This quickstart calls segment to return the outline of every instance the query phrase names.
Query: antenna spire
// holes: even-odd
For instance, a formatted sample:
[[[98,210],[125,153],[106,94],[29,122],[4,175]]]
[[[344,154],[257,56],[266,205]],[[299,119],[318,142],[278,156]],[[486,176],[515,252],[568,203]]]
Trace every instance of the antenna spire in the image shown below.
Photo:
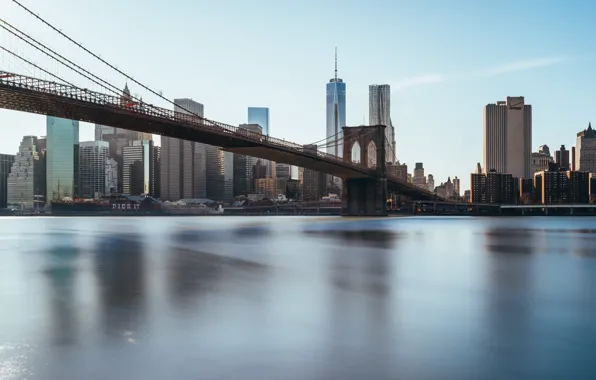
[[[337,70],[338,72],[337,65],[337,47],[335,47],[335,80],[337,83]]]

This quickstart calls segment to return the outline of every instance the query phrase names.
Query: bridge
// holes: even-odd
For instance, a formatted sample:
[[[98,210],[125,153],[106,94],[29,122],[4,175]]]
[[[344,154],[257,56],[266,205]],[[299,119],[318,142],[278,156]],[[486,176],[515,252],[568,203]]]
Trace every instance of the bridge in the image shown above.
[[[241,128],[214,121],[188,113],[174,111],[141,102],[130,104],[123,103],[120,97],[97,92],[67,84],[44,80],[0,70],[0,108],[52,116],[144,132],[213,145],[228,151],[323,172],[343,179],[342,215],[370,216],[387,214],[387,200],[401,195],[414,200],[432,200],[437,198],[434,194],[387,173],[385,162],[385,125],[372,126],[343,127],[343,158],[319,151],[308,145],[301,145],[257,133]],[[352,162],[352,148],[360,148],[361,163]]]

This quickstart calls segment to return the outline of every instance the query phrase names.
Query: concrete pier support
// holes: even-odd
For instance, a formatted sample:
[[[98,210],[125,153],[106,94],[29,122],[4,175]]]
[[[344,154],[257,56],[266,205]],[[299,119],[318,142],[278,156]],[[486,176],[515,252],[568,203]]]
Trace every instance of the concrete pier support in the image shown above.
[[[342,200],[342,216],[388,216],[387,205],[387,184],[386,179],[376,179],[368,178],[366,179],[347,179],[343,181]]]

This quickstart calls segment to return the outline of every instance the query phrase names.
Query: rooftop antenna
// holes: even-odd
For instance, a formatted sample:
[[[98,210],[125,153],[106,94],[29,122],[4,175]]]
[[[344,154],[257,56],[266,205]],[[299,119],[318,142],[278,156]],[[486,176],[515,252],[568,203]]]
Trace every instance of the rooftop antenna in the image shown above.
[[[335,47],[335,80],[337,83],[337,70],[338,72],[337,65],[337,47]]]

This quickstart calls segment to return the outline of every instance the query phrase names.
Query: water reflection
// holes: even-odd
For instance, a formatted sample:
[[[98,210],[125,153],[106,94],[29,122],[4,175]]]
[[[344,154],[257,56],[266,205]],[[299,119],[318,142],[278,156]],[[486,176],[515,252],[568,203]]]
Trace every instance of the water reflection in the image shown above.
[[[68,234],[59,234],[60,241],[59,245],[49,248],[47,257],[48,263],[45,272],[49,285],[48,289],[50,293],[49,297],[52,321],[50,325],[51,340],[53,345],[68,345],[75,342],[77,330],[77,325],[75,291],[77,270],[76,265],[76,261],[79,251],[74,241],[74,235]]]
[[[98,237],[95,258],[96,273],[99,287],[99,296],[103,328],[106,334],[110,336],[123,338],[130,342],[134,342],[138,337],[139,330],[142,326],[145,306],[145,282],[143,246],[140,236],[131,234],[127,235],[123,234],[119,235],[114,234]]]
[[[391,248],[397,238],[397,234],[393,231],[389,230],[377,229],[374,230],[368,229],[312,229],[303,229],[304,234],[323,238],[334,239],[338,244],[345,245],[357,245],[362,247]]]
[[[486,248],[488,252],[511,254],[531,254],[534,248],[534,242],[532,241],[535,231],[530,229],[519,229],[499,227],[489,228],[485,233],[486,239]]]

